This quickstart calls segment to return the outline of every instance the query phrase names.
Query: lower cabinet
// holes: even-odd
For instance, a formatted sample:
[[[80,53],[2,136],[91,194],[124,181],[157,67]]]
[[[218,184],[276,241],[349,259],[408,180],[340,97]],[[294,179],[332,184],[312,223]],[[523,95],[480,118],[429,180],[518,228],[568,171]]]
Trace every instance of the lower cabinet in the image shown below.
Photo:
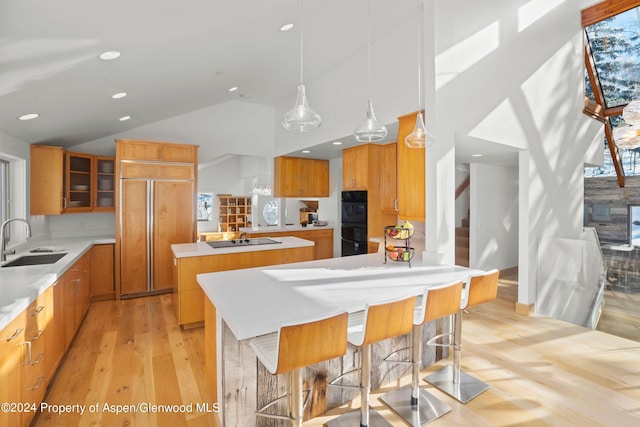
[[[111,299],[115,299],[114,270],[114,244],[98,244],[91,247],[90,260],[90,292],[92,301]]]
[[[203,292],[196,279],[197,274],[281,264],[308,261],[312,260],[314,255],[313,247],[296,248],[227,254],[177,258],[173,258],[173,296],[174,308],[179,325],[200,325],[204,319],[204,303],[206,299]]]
[[[87,252],[51,286],[39,296],[19,315],[0,331],[0,402],[9,404],[10,411],[0,411],[0,426],[29,426],[33,419],[44,397],[46,389],[61,361],[89,307],[90,291],[90,252]]]
[[[319,229],[304,231],[290,231],[268,232],[259,232],[255,233],[251,232],[247,232],[247,235],[252,238],[263,237],[280,237],[291,236],[315,242],[313,258],[315,260],[333,258],[333,228],[325,228],[323,229]]]

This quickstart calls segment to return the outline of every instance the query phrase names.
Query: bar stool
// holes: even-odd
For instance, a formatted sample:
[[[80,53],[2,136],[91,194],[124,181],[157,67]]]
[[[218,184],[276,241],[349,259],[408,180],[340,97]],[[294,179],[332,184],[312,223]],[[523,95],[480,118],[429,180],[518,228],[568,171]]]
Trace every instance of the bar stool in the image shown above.
[[[390,359],[394,354],[407,349],[402,349],[389,355],[384,361],[412,364],[412,384],[382,395],[381,400],[392,409],[410,425],[415,427],[422,426],[434,420],[451,411],[450,407],[423,389],[419,387],[419,374],[422,362],[422,330],[424,324],[456,313],[460,309],[463,281],[427,288],[422,295],[421,300],[417,300],[412,333],[411,362],[399,361]],[[435,337],[431,341],[447,334],[442,334]]]
[[[489,388],[489,385],[461,371],[460,366],[462,330],[462,311],[473,306],[496,299],[499,274],[498,270],[494,269],[485,273],[471,276],[467,279],[459,311],[455,314],[453,340],[454,357],[453,365],[449,365],[442,369],[427,376],[425,380],[462,403],[467,403],[481,393]]]
[[[361,394],[361,406],[360,411],[352,411],[330,421],[326,425],[330,427],[357,426],[359,421],[360,427],[392,426],[380,414],[369,408],[371,381],[371,345],[380,341],[407,334],[412,330],[415,302],[415,296],[376,304],[368,304],[363,312],[352,314],[350,318],[348,342],[357,347],[360,354],[359,368],[346,372],[329,383],[333,386],[344,387],[355,387],[336,383],[345,376],[354,372],[359,372],[360,382],[359,387]]]
[[[292,427],[298,427],[302,425],[303,411],[309,394],[308,390],[303,390],[303,371],[306,366],[343,356],[346,352],[347,342],[348,312],[344,312],[330,316],[304,323],[281,326],[278,332],[257,337],[250,340],[250,345],[260,361],[271,374],[275,375],[288,372],[288,393],[268,403],[256,412],[256,416],[271,418],[289,420]],[[289,415],[281,415],[266,413],[266,409],[288,396]],[[307,391],[307,399],[302,395]]]

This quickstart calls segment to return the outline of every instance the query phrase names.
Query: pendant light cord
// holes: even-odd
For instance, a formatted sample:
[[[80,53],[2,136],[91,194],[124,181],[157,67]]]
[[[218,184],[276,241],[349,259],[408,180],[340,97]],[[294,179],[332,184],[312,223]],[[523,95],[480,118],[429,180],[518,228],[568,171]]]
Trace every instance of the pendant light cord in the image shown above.
[[[371,8],[370,6],[371,0],[368,0],[368,99],[371,100]]]
[[[301,25],[300,30],[301,33],[300,38],[300,84],[303,85],[303,56],[304,34],[304,0],[301,0],[301,16],[300,21]]]
[[[418,0],[418,16],[419,21],[418,38],[418,99],[419,113],[423,109],[422,100],[422,91],[421,87],[422,71],[422,61],[423,51],[422,47],[424,19],[423,4],[422,0]]]

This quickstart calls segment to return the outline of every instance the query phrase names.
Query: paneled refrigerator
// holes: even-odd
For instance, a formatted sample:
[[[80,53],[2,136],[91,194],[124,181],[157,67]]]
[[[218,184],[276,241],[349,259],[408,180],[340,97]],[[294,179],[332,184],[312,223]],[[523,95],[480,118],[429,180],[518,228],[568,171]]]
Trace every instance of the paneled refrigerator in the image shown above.
[[[157,161],[152,162],[123,159],[119,161],[119,193],[118,198],[116,244],[119,297],[124,298],[168,292],[173,288],[172,270],[173,260],[170,244],[195,242],[196,229],[196,171],[195,164]]]

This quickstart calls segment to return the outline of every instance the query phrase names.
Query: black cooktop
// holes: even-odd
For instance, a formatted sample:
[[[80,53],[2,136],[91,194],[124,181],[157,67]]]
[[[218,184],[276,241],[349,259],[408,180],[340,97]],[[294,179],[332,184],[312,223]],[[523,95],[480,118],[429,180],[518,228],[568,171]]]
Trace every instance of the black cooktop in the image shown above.
[[[224,248],[246,246],[251,246],[271,244],[280,244],[281,242],[272,239],[266,238],[253,238],[251,239],[241,239],[227,240],[207,242],[212,248]]]

